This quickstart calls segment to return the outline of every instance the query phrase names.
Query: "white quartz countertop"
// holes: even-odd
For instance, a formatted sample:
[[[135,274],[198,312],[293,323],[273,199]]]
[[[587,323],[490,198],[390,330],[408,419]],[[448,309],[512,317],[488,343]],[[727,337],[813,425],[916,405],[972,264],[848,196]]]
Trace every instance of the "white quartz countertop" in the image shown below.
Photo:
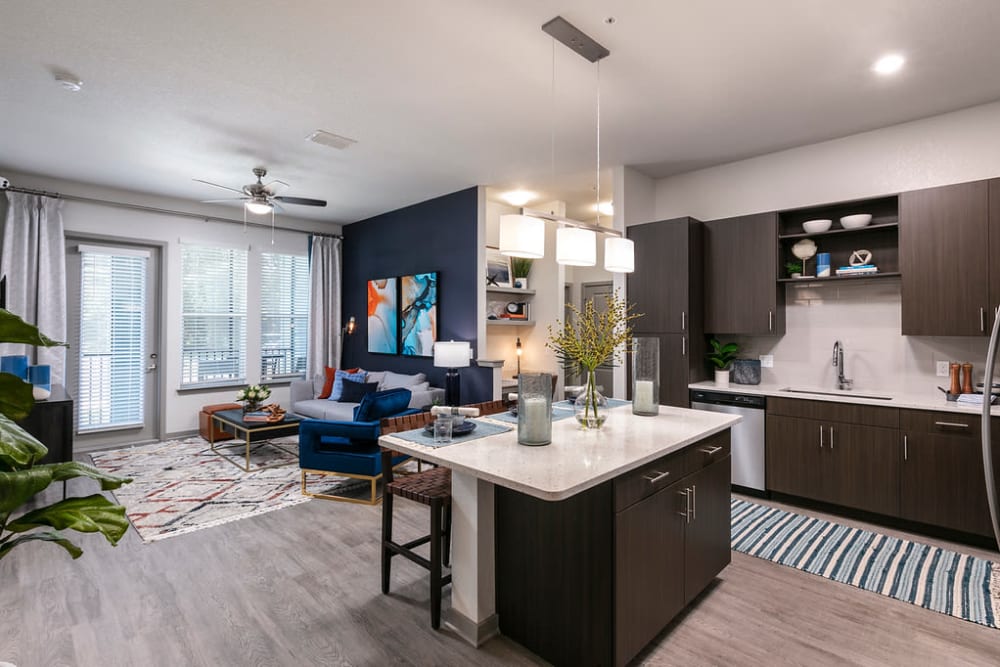
[[[661,406],[659,416],[636,416],[631,413],[631,405],[611,409],[604,427],[598,431],[582,431],[572,417],[552,422],[552,444],[537,447],[518,445],[516,427],[508,432],[437,448],[425,446],[389,435],[380,437],[381,445],[538,498],[552,501],[564,499],[732,426],[741,420],[739,416]]]
[[[690,389],[752,395],[870,405],[895,408],[942,411],[962,413],[981,414],[981,406],[960,404],[946,400],[946,395],[934,387],[922,391],[858,389],[843,391],[826,388],[801,386],[793,384],[774,384],[744,385],[731,383],[728,388],[719,388],[711,381],[688,384]],[[994,416],[1000,416],[1000,406],[993,405],[990,412]],[[798,391],[788,391],[789,387]],[[823,393],[808,393],[812,391]]]

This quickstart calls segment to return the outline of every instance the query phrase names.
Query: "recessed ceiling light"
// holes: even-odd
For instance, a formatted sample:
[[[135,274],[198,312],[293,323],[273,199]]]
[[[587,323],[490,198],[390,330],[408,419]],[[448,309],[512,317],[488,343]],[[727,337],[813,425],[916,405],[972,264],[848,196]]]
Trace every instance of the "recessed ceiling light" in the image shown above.
[[[358,142],[356,140],[329,132],[322,130],[316,130],[307,136],[306,140],[322,145],[339,150],[343,150]]]
[[[79,92],[82,88],[83,82],[76,77],[68,73],[62,72],[57,72],[54,76],[56,82],[65,90],[71,92]]]
[[[598,213],[608,216],[612,216],[614,214],[613,201],[606,201],[604,202],[599,202],[595,207]]]
[[[512,206],[521,207],[537,197],[537,194],[533,192],[522,190],[515,190],[500,194],[501,198]]]
[[[899,71],[905,63],[905,59],[902,55],[893,53],[883,56],[876,61],[872,67],[873,71],[881,75],[886,75],[893,74]]]

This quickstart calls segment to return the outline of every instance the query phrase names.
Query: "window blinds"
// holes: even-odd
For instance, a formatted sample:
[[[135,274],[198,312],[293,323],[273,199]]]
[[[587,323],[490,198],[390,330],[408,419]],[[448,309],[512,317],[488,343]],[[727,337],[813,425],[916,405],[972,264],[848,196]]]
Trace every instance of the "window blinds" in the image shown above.
[[[309,297],[308,257],[282,254],[262,253],[261,260],[260,289],[261,311],[261,376],[263,381],[305,375],[306,361]]]

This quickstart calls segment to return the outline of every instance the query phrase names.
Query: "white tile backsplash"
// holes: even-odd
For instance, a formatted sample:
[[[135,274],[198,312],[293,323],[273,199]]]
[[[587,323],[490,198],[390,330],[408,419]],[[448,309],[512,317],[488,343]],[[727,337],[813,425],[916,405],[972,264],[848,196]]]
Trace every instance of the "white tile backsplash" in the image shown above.
[[[835,340],[840,340],[845,348],[846,375],[853,379],[855,390],[878,391],[931,389],[936,385],[946,386],[947,378],[936,377],[936,361],[973,362],[975,382],[981,382],[988,337],[918,337],[901,335],[901,282],[897,279],[888,278],[851,284],[837,283],[791,283],[786,286],[786,334],[782,337],[735,337],[741,348],[739,357],[756,359],[761,353],[774,355],[774,368],[762,368],[762,380],[767,383],[835,388],[836,371],[832,365],[832,351]]]

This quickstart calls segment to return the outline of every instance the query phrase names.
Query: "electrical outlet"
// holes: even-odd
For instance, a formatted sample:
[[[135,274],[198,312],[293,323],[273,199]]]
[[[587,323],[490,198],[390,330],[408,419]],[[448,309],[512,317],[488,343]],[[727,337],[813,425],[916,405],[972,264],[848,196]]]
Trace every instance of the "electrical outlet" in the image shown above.
[[[950,362],[946,361],[937,361],[936,364],[936,375],[939,377],[949,377],[949,370]]]
[[[773,355],[760,355],[759,358],[762,368],[772,368],[774,364],[774,359]]]

